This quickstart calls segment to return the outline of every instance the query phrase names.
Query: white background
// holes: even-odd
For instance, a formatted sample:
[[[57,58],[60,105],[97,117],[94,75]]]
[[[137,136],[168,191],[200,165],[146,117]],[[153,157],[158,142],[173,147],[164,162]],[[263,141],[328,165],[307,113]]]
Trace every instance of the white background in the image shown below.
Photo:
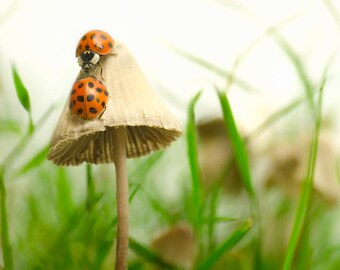
[[[229,71],[237,58],[270,27],[282,24],[279,31],[301,58],[308,73],[317,86],[327,62],[338,46],[340,28],[324,1],[291,0],[285,1],[260,0],[256,1],[249,0],[237,1],[179,0],[166,1],[152,0],[139,1],[127,0],[107,1],[67,0],[52,1],[40,0],[0,0],[0,83],[3,99],[13,101],[2,106],[0,113],[9,117],[21,119],[25,123],[25,112],[20,107],[16,98],[11,79],[10,64],[15,64],[30,93],[34,120],[38,119],[53,102],[66,99],[69,90],[79,70],[75,57],[75,47],[80,37],[87,31],[93,29],[102,29],[111,34],[114,38],[123,42],[130,48],[153,86],[180,119],[184,123],[187,102],[200,89],[206,90],[198,107],[198,115],[203,118],[219,113],[218,104],[213,90],[216,85],[222,88],[226,85],[224,80],[213,73],[186,60],[169,49],[166,44],[175,46],[221,67]],[[245,130],[252,130],[267,116],[294,98],[304,94],[301,83],[292,64],[271,36],[267,36],[260,40],[239,65],[236,74],[260,91],[249,95],[237,87],[233,87],[229,95],[238,121]],[[333,119],[334,131],[337,125],[339,77],[337,55],[335,55],[333,63],[329,67],[329,85],[325,94],[325,113]],[[60,112],[61,106],[54,117]],[[47,130],[49,136],[52,130]]]

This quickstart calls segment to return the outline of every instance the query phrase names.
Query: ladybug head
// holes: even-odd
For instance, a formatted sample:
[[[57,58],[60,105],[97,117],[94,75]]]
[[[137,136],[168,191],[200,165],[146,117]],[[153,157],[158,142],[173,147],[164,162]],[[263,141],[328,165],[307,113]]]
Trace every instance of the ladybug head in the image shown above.
[[[93,66],[99,62],[100,58],[100,56],[96,53],[92,51],[88,50],[87,50],[80,54],[80,55],[78,58],[78,64],[84,69],[88,70],[92,68],[93,68]]]

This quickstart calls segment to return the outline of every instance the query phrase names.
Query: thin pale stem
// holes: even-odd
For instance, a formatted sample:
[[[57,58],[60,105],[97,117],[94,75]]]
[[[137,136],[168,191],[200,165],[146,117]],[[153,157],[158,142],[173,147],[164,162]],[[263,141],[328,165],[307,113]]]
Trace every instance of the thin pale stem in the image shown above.
[[[125,127],[120,127],[113,130],[113,141],[115,146],[114,153],[114,159],[116,171],[116,184],[117,218],[117,232],[116,253],[116,257],[115,270],[127,270],[128,252],[129,222],[129,203],[128,180],[126,168],[126,148],[125,131]]]

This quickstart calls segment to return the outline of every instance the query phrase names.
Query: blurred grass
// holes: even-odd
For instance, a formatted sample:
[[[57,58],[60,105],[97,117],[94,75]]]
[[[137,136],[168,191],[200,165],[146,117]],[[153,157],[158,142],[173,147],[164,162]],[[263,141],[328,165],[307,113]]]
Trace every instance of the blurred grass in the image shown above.
[[[201,175],[198,157],[198,151],[196,130],[195,113],[195,106],[201,95],[203,91],[199,91],[194,97],[191,101],[188,108],[187,133],[186,131],[187,148],[190,172],[191,172],[192,190],[192,200],[191,209],[193,209],[192,219],[192,223],[196,233],[200,234],[201,218],[201,202],[202,198],[201,181]]]
[[[1,246],[3,255],[3,259],[5,268],[9,270],[13,270],[14,269],[13,262],[13,256],[12,247],[10,242],[9,235],[7,211],[7,205],[6,201],[7,199],[7,195],[5,183],[5,168],[2,166],[0,166],[0,206],[1,216],[0,223],[1,229],[0,227],[1,237]]]
[[[198,65],[203,67],[208,70],[220,76],[226,80],[226,82],[232,81],[233,83],[237,85],[242,89],[248,92],[258,92],[260,91],[253,86],[253,85],[238,77],[234,74],[230,72],[226,71],[222,68],[207,61],[203,59],[198,56],[194,55],[176,47],[168,45],[170,46],[168,47],[178,54]]]
[[[214,264],[218,262],[221,257],[222,256],[236,245],[248,232],[252,226],[252,220],[248,220],[243,224],[228,237],[217,249],[210,254],[208,258],[199,264],[196,268],[196,270],[200,270],[211,269],[211,268]]]
[[[302,246],[301,251],[305,251],[309,245],[309,241],[305,242],[302,240],[307,236],[303,237],[303,231],[304,227],[308,227],[310,225],[306,222],[307,220],[307,216],[310,210],[311,205],[310,204],[312,193],[314,178],[317,157],[319,140],[320,131],[322,116],[322,109],[323,91],[325,86],[326,80],[327,72],[325,72],[323,78],[319,91],[318,101],[315,113],[316,117],[315,122],[315,126],[313,131],[312,140],[310,147],[310,151],[308,161],[308,165],[306,173],[306,177],[304,181],[300,196],[297,210],[288,246],[283,268],[285,270],[291,269],[298,247],[298,245]],[[310,264],[305,263],[301,265],[300,264],[299,269],[305,268]],[[297,258],[298,264],[302,261]],[[305,255],[309,257],[310,253]]]
[[[223,117],[226,127],[231,143],[237,164],[240,170],[241,178],[246,189],[248,193],[252,200],[255,200],[255,192],[254,190],[249,167],[248,155],[243,142],[236,126],[232,111],[228,100],[226,94],[218,90],[217,91],[222,110],[223,114]]]
[[[317,117],[316,112],[315,104],[314,103],[313,96],[314,87],[312,81],[309,77],[306,70],[305,71],[305,66],[303,62],[298,55],[293,49],[289,43],[280,35],[277,33],[273,35],[273,37],[279,46],[280,46],[295,68],[298,76],[303,85],[308,103],[310,107],[310,109],[315,119]]]

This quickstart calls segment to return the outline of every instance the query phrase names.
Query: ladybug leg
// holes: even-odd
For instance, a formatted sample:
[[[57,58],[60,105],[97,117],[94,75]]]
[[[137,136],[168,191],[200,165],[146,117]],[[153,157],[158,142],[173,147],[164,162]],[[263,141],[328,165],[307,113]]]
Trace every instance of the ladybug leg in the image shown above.
[[[106,110],[106,106],[103,111],[102,111],[98,117],[98,119],[101,119],[102,116]]]
[[[98,64],[100,65],[100,72],[101,80],[105,80],[104,76],[103,75],[103,66],[101,62],[99,60]]]

